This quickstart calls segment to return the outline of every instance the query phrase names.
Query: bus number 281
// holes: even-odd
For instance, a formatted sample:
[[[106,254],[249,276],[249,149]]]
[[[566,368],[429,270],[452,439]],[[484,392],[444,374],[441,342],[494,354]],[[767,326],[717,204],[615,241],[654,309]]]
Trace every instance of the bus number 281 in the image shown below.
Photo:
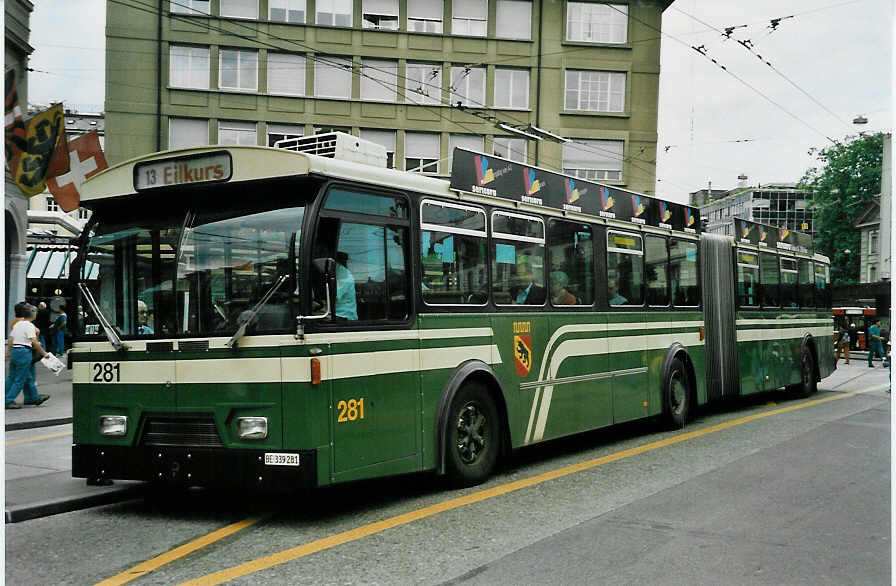
[[[93,382],[120,382],[120,363],[112,363],[106,362],[104,363],[93,363],[92,368],[94,376],[93,377]]]
[[[364,409],[364,398],[357,399],[359,400],[351,399],[347,401],[342,400],[337,403],[338,414],[337,422],[344,422],[353,421],[365,418]]]

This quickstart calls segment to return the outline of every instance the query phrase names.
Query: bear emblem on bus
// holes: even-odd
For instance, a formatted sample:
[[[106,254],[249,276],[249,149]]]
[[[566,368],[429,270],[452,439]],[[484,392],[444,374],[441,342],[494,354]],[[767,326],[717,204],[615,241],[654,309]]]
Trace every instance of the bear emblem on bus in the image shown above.
[[[515,366],[518,373],[521,377],[527,376],[530,372],[532,363],[531,338],[530,334],[514,335],[514,350]]]

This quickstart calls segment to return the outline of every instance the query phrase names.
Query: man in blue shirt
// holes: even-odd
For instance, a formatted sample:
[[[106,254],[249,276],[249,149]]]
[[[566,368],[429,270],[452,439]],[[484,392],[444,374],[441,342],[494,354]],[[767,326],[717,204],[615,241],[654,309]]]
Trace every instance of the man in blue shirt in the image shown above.
[[[868,366],[873,367],[872,361],[875,354],[879,355],[883,360],[884,356],[881,334],[879,324],[879,318],[874,318],[868,330]]]

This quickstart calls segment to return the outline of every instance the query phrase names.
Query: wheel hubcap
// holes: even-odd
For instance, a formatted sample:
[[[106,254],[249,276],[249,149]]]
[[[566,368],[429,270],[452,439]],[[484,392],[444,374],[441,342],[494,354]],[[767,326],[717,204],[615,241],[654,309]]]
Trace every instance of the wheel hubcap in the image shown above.
[[[686,399],[686,388],[681,380],[681,376],[675,373],[670,382],[670,407],[672,412],[677,415],[682,412]]]
[[[477,404],[471,402],[466,404],[461,410],[457,422],[457,450],[462,461],[467,464],[475,462],[486,448],[487,439],[486,434],[486,417],[480,410]]]

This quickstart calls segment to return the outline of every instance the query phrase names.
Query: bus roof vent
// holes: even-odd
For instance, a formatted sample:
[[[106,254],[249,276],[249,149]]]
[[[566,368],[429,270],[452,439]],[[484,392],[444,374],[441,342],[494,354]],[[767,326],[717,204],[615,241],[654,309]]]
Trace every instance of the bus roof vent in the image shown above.
[[[274,147],[336,159],[361,163],[385,168],[387,164],[386,148],[380,145],[342,132],[331,132],[321,134],[285,139],[275,142]]]

